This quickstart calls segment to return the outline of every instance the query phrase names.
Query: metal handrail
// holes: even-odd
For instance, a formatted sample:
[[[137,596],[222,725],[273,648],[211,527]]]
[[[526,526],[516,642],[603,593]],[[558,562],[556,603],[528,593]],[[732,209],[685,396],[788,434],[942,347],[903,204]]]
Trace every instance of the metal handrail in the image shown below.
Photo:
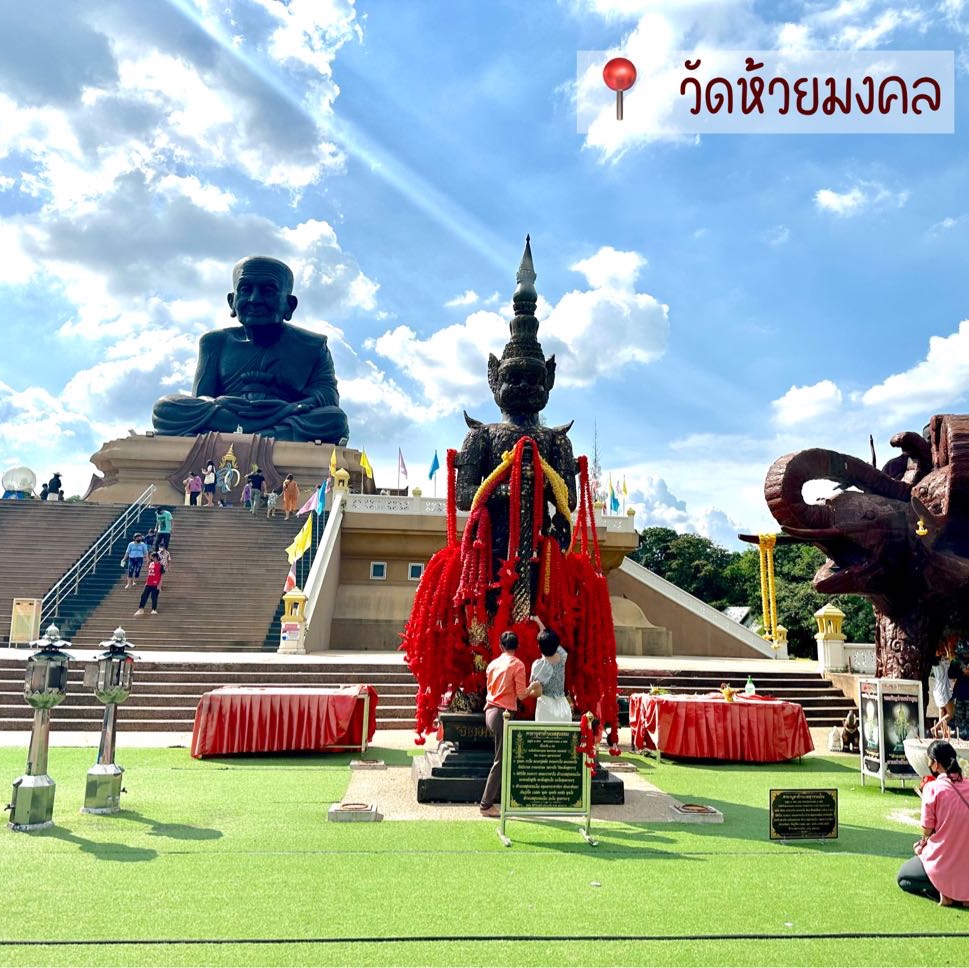
[[[138,520],[143,510],[149,505],[157,487],[152,483],[142,493],[95,541],[82,555],[72,567],[44,596],[41,607],[41,627],[58,613],[61,602],[79,592],[82,579],[96,572],[98,562],[112,551],[116,541],[127,533],[133,521]]]

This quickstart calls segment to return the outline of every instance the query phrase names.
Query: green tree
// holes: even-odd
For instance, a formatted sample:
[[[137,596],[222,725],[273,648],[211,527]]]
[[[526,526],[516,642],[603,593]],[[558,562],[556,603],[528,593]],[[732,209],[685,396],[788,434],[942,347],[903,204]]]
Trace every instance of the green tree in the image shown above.
[[[708,539],[692,534],[680,535],[668,528],[648,528],[641,531],[639,548],[630,555],[634,560],[719,610],[728,605],[747,605],[758,616],[762,615],[761,577],[759,551],[753,548],[740,552],[729,552]],[[849,642],[871,642],[874,638],[874,617],[870,603],[860,596],[844,595],[831,597],[819,594],[813,589],[812,578],[825,560],[824,554],[812,545],[785,542],[776,546],[774,556],[775,586],[779,624],[787,628],[790,655],[814,658],[816,651],[814,613],[829,601],[845,613],[844,631]]]
[[[815,657],[817,625],[813,614],[829,602],[845,612],[844,632],[849,642],[872,642],[874,638],[874,616],[870,602],[860,596],[850,595],[829,596],[820,594],[813,589],[812,578],[825,561],[825,555],[814,546],[796,543],[777,545],[774,553],[775,589],[779,624],[787,629],[789,654],[801,657]],[[747,594],[744,603],[762,615],[759,554],[755,548],[739,553],[744,562],[735,564],[735,571],[746,583]]]
[[[670,546],[678,537],[677,532],[669,528],[653,527],[644,529],[640,534],[638,548],[628,556],[632,559],[665,579]]]
[[[631,556],[643,566],[714,607],[721,608],[731,603],[732,589],[729,582],[727,570],[732,554],[707,538],[692,534],[678,534],[669,528],[647,528],[641,533],[639,549]]]

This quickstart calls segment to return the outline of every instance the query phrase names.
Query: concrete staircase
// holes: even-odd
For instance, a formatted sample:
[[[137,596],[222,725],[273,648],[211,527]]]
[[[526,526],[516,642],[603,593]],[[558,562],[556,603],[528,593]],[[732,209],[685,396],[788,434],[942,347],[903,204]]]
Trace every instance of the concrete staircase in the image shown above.
[[[328,654],[291,659],[273,654],[279,639],[272,632],[287,568],[284,551],[306,519],[254,517],[241,508],[175,508],[172,544],[172,569],[163,582],[158,615],[134,616],[142,584],[125,591],[123,570],[118,566],[125,542],[99,567],[97,578],[72,606],[78,618],[65,623],[64,631],[74,650],[93,650],[122,625],[140,658],[135,667],[132,696],[118,711],[123,730],[190,731],[200,695],[227,683],[260,686],[333,686],[368,683],[378,690],[378,728],[413,728],[415,709],[415,684],[399,653],[369,654],[366,661]],[[5,645],[12,597],[41,597],[124,509],[121,505],[25,502],[0,502],[0,645]],[[754,673],[758,691],[801,703],[811,727],[840,723],[853,703],[827,680],[788,668]],[[715,689],[724,681],[741,688],[746,679],[736,668],[720,670],[712,658],[700,668],[677,670],[672,657],[661,672],[619,657],[621,694],[627,695],[657,685],[674,691],[701,692]],[[30,651],[23,648],[0,657],[0,730],[28,729],[33,712],[23,699],[24,664]],[[71,666],[68,697],[51,717],[54,731],[99,729],[103,708],[81,684],[81,662]],[[155,651],[186,653],[185,661],[151,655]],[[299,566],[307,571],[312,554],[306,553]],[[224,653],[248,653],[233,662]],[[199,654],[213,652],[211,662],[200,658]]]
[[[336,687],[352,684],[373,685],[378,692],[377,729],[413,729],[415,710],[415,683],[400,657],[390,656],[382,663],[331,662],[322,663],[277,661],[269,662],[178,662],[136,661],[133,672],[131,696],[117,711],[121,730],[191,732],[196,707],[202,694],[224,685],[244,685],[258,687]],[[82,686],[83,663],[75,662],[70,665],[67,697],[51,714],[52,731],[99,730],[104,708],[95,698],[91,690]],[[0,730],[28,730],[34,713],[23,698],[24,666],[29,650],[24,650],[23,658],[0,658]]]
[[[257,651],[265,647],[265,637],[280,601],[288,566],[284,551],[306,519],[265,518],[265,514],[252,515],[242,508],[176,508],[170,550],[173,558],[160,592],[158,616],[149,613],[135,617],[145,573],[134,588],[124,589],[125,573],[116,560],[107,564],[117,572],[112,589],[69,638],[76,648],[96,648],[120,624],[136,647],[174,651],[210,652]]]
[[[153,661],[147,651],[134,667],[132,696],[118,711],[124,730],[191,731],[196,706],[202,694],[223,685],[331,687],[354,684],[373,685],[378,692],[377,723],[379,729],[413,729],[415,712],[415,684],[399,653],[370,657],[368,662],[359,662],[350,657],[291,660],[278,657],[265,661],[173,661]],[[802,704],[809,725],[823,727],[839,724],[853,704],[842,692],[816,674],[758,671],[754,678],[759,692]],[[714,669],[681,671],[658,671],[624,668],[620,662],[619,686],[622,695],[647,691],[653,684],[676,692],[695,693],[716,689],[724,680],[741,689],[747,680],[735,670],[719,672]],[[97,730],[104,709],[81,683],[82,670],[79,662],[71,665],[68,697],[52,714],[52,730]],[[23,699],[24,664],[28,651],[21,656],[0,658],[0,730],[27,729],[33,712]]]
[[[32,500],[28,501],[0,501],[0,646],[8,645],[12,602],[14,598],[43,598],[48,591],[124,510],[122,505],[100,505]]]
[[[855,703],[833,684],[816,673],[793,673],[789,670],[770,672],[758,670],[751,675],[758,693],[801,704],[810,727],[828,727],[841,724],[849,711],[856,708]],[[743,689],[747,680],[746,675],[738,675],[737,669],[718,671],[714,662],[704,669],[650,671],[623,669],[620,656],[619,685],[621,694],[625,696],[639,692],[647,692],[651,686],[662,687],[672,693],[692,694],[716,690],[725,682],[733,688]]]

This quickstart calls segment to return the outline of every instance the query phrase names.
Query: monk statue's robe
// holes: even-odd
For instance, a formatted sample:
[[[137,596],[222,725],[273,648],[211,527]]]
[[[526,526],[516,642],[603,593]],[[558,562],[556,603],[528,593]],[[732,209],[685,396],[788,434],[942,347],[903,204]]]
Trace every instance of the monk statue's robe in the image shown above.
[[[154,406],[152,420],[157,434],[189,437],[209,431],[233,432],[239,429],[283,440],[339,443],[349,436],[347,417],[340,407],[333,361],[325,337],[285,323],[273,328],[272,339],[249,340],[242,325],[213,331],[201,337],[198,364],[191,395],[175,394],[161,398]]]

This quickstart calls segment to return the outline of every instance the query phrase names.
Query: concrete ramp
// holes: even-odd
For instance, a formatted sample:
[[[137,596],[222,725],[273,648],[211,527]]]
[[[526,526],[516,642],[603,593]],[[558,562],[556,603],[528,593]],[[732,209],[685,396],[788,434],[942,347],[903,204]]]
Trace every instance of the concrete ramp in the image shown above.
[[[670,639],[668,643],[658,636],[644,638],[645,650],[636,654],[671,654],[667,649],[679,656],[698,656],[752,658],[787,658],[786,646],[775,651],[768,642],[708,605],[647,569],[626,558],[619,566],[608,573],[608,583],[613,602],[614,616],[619,617],[616,599],[627,599],[640,609],[652,627],[668,630]],[[620,655],[624,654],[625,637],[621,635],[617,623],[617,645]],[[649,642],[655,642],[656,651],[649,651]]]

